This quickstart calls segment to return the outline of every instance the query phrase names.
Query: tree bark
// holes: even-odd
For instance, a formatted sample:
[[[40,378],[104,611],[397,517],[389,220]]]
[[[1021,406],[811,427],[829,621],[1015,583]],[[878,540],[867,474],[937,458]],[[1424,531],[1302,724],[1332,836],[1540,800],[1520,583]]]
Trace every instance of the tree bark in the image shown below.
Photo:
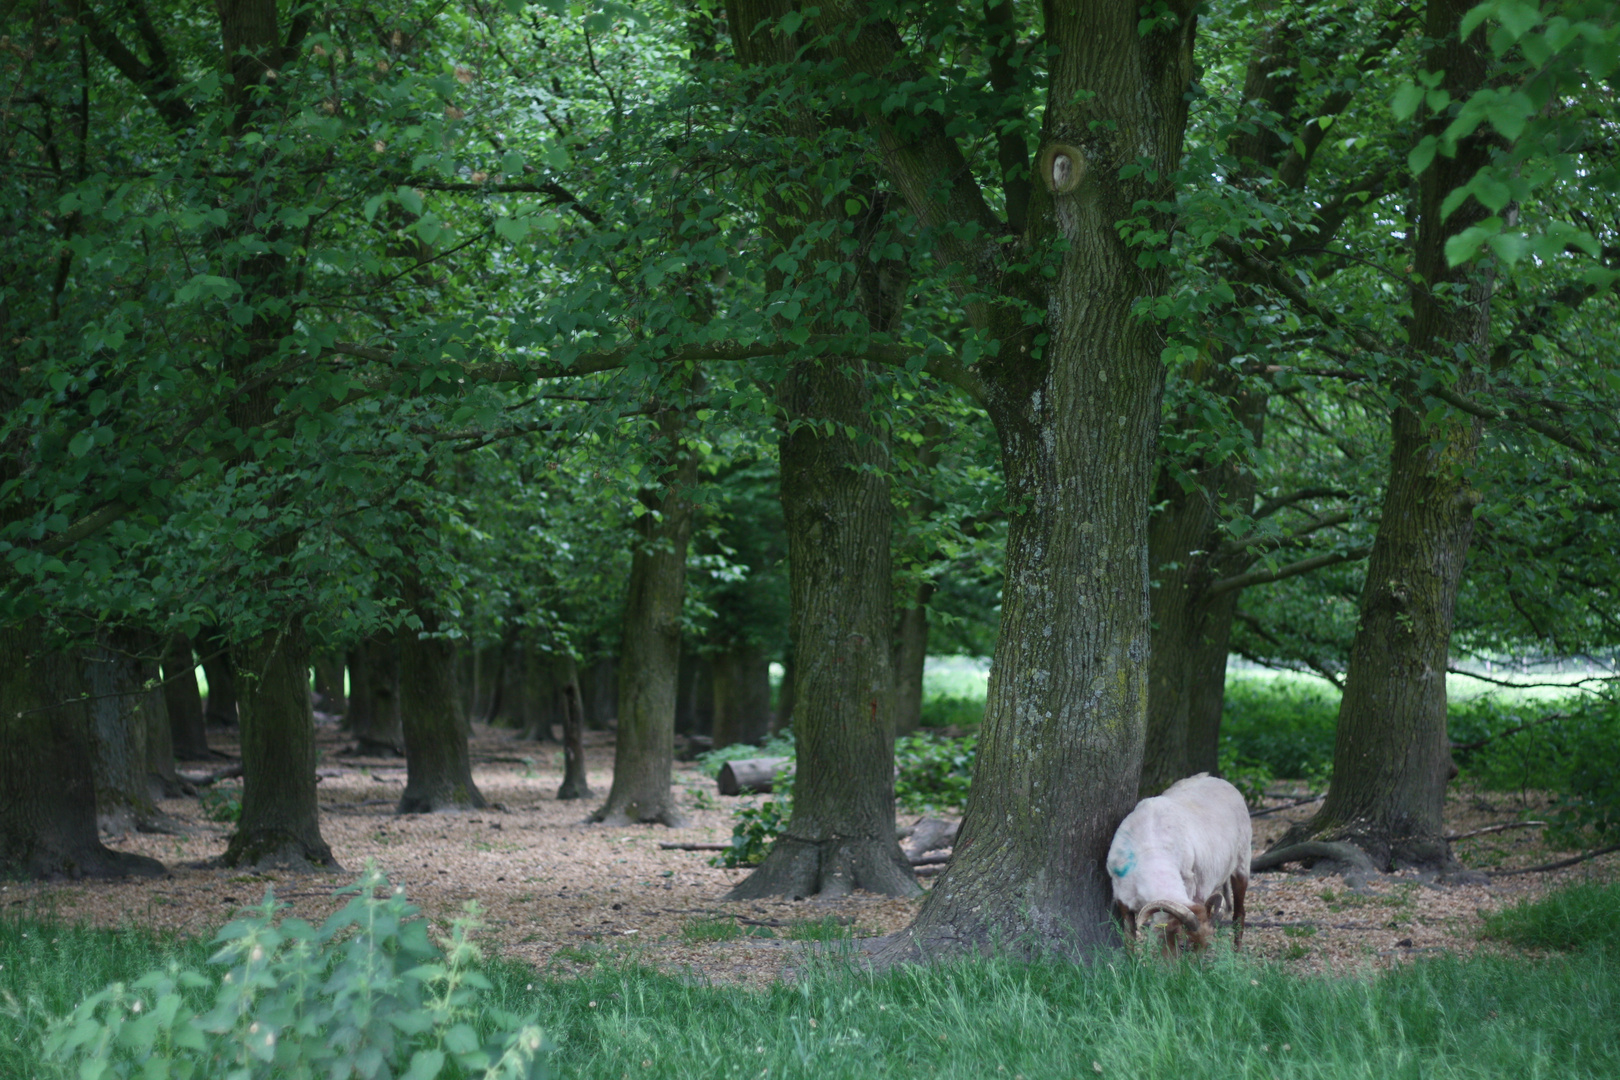
[[[714,719],[713,686],[713,659],[706,655],[683,651],[680,663],[677,687],[676,732],[689,735],[712,735]]]
[[[171,638],[162,660],[163,690],[171,726],[171,737],[175,755],[183,760],[207,759],[213,756],[206,741],[206,723],[195,673],[196,664],[189,639],[184,634],[175,634]]]
[[[1339,715],[1331,787],[1319,813],[1280,841],[1279,848],[1304,840],[1349,842],[1364,850],[1381,870],[1409,866],[1452,869],[1457,865],[1441,823],[1445,788],[1452,770],[1447,732],[1446,675],[1454,610],[1480,494],[1468,481],[1481,437],[1481,420],[1460,412],[1426,423],[1429,407],[1419,386],[1412,382],[1397,386],[1389,480],[1368,567]],[[1488,215],[1473,198],[1442,220],[1442,201],[1490,159],[1490,128],[1459,142],[1454,158],[1439,154],[1420,178],[1420,210],[1414,262],[1422,284],[1412,286],[1411,355],[1420,366],[1431,356],[1440,367],[1466,356],[1457,389],[1466,393],[1477,387],[1487,366],[1494,276],[1487,261],[1448,267],[1444,242]],[[1435,43],[1424,67],[1443,74],[1440,85],[1457,102],[1487,85],[1491,64],[1482,28],[1465,41],[1458,38],[1459,21],[1471,6],[1466,0],[1430,0],[1424,34]],[[1425,132],[1443,131],[1447,117],[1430,117]]]
[[[592,815],[592,820],[606,824],[659,823],[675,827],[685,825],[672,793],[673,741],[681,639],[681,612],[686,586],[686,557],[694,517],[690,493],[697,480],[698,453],[679,445],[680,417],[666,412],[659,420],[663,453],[671,465],[663,469],[663,491],[642,493],[646,511],[637,521],[620,656],[619,711],[612,786],[606,803]]]
[[[41,623],[0,626],[0,875],[28,878],[105,878],[137,874],[150,877],[167,872],[161,863],[149,858],[110,850],[101,843],[98,833],[89,709],[81,659],[66,653],[44,651],[45,629]]]
[[[439,615],[423,604],[419,587],[407,581],[405,589],[406,600],[422,621],[422,632],[404,626],[396,637],[400,655],[402,732],[407,762],[407,782],[396,812],[401,814],[484,808],[487,804],[471,776],[468,726],[461,710],[454,676],[454,644],[446,638],[422,636],[439,626]]]
[[[565,656],[558,660],[558,680],[563,688],[565,711],[562,727],[565,775],[557,794],[558,800],[587,799],[595,797],[588,783],[583,742],[585,711],[577,664],[573,657]]]
[[[345,658],[343,653],[329,650],[324,650],[316,655],[314,666],[314,689],[321,712],[334,716],[343,717],[347,710],[347,696],[345,690]]]
[[[351,667],[350,729],[356,740],[352,753],[356,755],[394,757],[404,753],[402,672],[400,635],[390,631],[381,631],[360,642],[355,651],[357,663]]]
[[[234,679],[232,658],[225,638],[219,628],[210,628],[204,632],[200,640],[201,663],[208,686],[208,693],[204,701],[206,724],[234,729],[238,723],[238,702]]]
[[[233,671],[239,690],[243,782],[242,816],[221,861],[228,866],[284,867],[297,870],[340,869],[320,833],[316,792],[314,725],[309,690],[310,655],[302,624],[295,618],[257,638],[232,645]]]
[[[146,727],[147,775],[151,800],[195,792],[178,777],[172,738],[172,722],[167,710],[167,698],[162,684],[159,656],[161,640],[154,634],[142,632],[134,637],[138,684],[140,688],[139,709]]]
[[[580,684],[584,704],[586,725],[593,730],[606,730],[611,722],[617,721],[617,679],[616,660],[612,657],[603,657],[590,664],[581,675]]]
[[[760,646],[735,643],[732,647],[713,659],[714,695],[713,749],[737,744],[761,745],[771,729],[769,662]]]
[[[104,641],[85,655],[85,683],[88,688],[98,829],[104,833],[121,834],[153,824],[156,814],[147,773],[147,722],[137,660],[124,647],[124,635],[107,635]]]
[[[896,735],[908,735],[920,728],[924,678],[929,628],[928,605],[935,590],[933,582],[925,581],[918,585],[914,606],[900,612],[895,641],[896,713]]]
[[[936,240],[942,265],[954,268],[968,316],[997,350],[969,370],[946,369],[958,385],[978,389],[999,434],[1010,516],[1001,630],[992,669],[973,785],[952,860],[909,929],[886,943],[879,963],[987,949],[1079,955],[1119,944],[1108,914],[1111,892],[1103,865],[1114,829],[1136,801],[1147,709],[1149,636],[1147,521],[1163,375],[1156,332],[1132,312],[1137,303],[1162,291],[1166,266],[1123,241],[1118,222],[1169,232],[1170,178],[1180,163],[1195,22],[1190,4],[1162,4],[1157,21],[1144,27],[1135,3],[1103,1],[1045,7],[1045,45],[1051,58],[1035,181],[1015,227],[998,220],[939,114],[909,115],[904,129],[875,107],[870,113],[890,175]],[[892,27],[873,21],[833,38],[856,73],[892,80],[901,39]],[[1003,261],[1013,255],[1043,262],[1052,276],[1029,274]],[[1028,309],[1045,313],[1037,331],[1022,316]]]

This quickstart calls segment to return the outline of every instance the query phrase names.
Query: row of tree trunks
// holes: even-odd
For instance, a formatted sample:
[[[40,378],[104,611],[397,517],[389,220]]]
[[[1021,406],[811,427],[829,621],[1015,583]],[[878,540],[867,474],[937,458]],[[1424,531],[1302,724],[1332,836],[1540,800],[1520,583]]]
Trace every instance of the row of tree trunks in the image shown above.
[[[442,623],[420,582],[407,573],[402,590],[407,605],[421,622],[422,634],[406,626],[398,633],[401,731],[407,760],[407,782],[398,807],[399,813],[421,813],[453,809],[482,808],[487,805],[472,777],[469,749],[469,728],[455,676],[455,648],[448,638],[430,636]]]
[[[406,630],[401,637],[389,632],[378,633],[361,642],[348,652],[347,666],[350,672],[350,689],[345,725],[355,739],[354,754],[365,756],[399,756],[405,752],[403,705],[406,694],[403,687],[402,638],[414,632]]]
[[[772,721],[769,659],[759,646],[742,643],[712,657],[713,689],[713,749],[737,744],[759,745],[770,734]]]
[[[174,755],[181,760],[202,760],[212,756],[207,741],[205,715],[195,673],[196,663],[190,640],[182,634],[176,634],[170,638],[161,661],[164,697],[170,720]]]

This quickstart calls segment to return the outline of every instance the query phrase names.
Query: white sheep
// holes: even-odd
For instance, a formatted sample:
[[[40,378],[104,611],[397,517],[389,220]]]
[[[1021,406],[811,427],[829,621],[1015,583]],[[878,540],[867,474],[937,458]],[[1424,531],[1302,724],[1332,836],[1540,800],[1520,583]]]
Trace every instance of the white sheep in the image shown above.
[[[1206,949],[1214,935],[1213,917],[1228,889],[1235,928],[1234,949],[1240,949],[1244,923],[1244,902],[1251,858],[1252,832],[1247,805],[1235,787],[1224,780],[1202,773],[1178,781],[1161,795],[1141,800],[1116,830],[1106,861],[1117,909],[1133,940],[1141,923],[1165,926],[1164,954],[1171,957],[1178,955],[1177,928],[1184,927],[1195,949]]]

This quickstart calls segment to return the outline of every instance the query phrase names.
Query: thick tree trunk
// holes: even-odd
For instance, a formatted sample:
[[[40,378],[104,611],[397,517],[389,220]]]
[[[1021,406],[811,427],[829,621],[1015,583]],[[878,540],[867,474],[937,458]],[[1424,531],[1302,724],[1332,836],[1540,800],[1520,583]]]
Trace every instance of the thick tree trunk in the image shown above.
[[[1240,591],[1234,589],[1203,603],[1203,632],[1189,655],[1189,678],[1186,751],[1186,776],[1206,771],[1214,776],[1219,773],[1219,743],[1231,633]],[[1152,704],[1150,690],[1150,716]]]
[[[565,711],[562,727],[565,775],[557,794],[558,800],[586,799],[595,797],[588,783],[583,742],[585,712],[577,664],[570,655],[557,660],[559,682],[563,688]]]
[[[896,735],[911,734],[921,725],[923,686],[929,628],[928,605],[935,590],[932,581],[924,581],[918,586],[914,606],[900,612],[895,641]]]
[[[351,753],[362,756],[399,756],[405,752],[405,740],[403,731],[402,672],[400,637],[393,632],[382,631],[361,642],[356,649],[358,664],[351,668],[350,729],[357,742]]]
[[[552,656],[534,648],[527,648],[522,656],[524,714],[526,721],[522,729],[524,737],[543,742],[557,741],[556,727],[566,721],[566,702],[562,687],[557,678]]]
[[[624,635],[620,652],[619,710],[612,786],[606,803],[593,814],[593,820],[613,826],[641,822],[680,826],[686,822],[676,807],[672,786],[674,725],[680,657],[680,619],[686,584],[686,558],[693,518],[691,490],[697,479],[698,455],[678,445],[679,419],[668,415],[661,420],[662,442],[675,465],[665,471],[663,492],[643,494],[648,510],[638,519],[624,619]]]
[[[208,686],[208,693],[204,701],[206,723],[213,726],[232,728],[237,726],[239,709],[234,677],[234,665],[226,640],[219,629],[213,628],[204,632],[199,642],[200,665],[203,669]]]
[[[677,688],[676,731],[683,734],[709,736],[713,733],[714,713],[713,686],[714,682],[713,659],[706,655],[684,652],[680,661]]]
[[[1280,840],[1278,848],[1304,840],[1348,841],[1365,851],[1380,869],[1414,866],[1447,869],[1457,866],[1442,825],[1444,790],[1451,773],[1445,680],[1455,603],[1480,494],[1468,481],[1482,432],[1478,418],[1458,413],[1427,424],[1428,403],[1418,385],[1397,386],[1401,402],[1394,412],[1390,476],[1364,586],[1339,715],[1331,789],[1318,815]],[[1459,143],[1455,157],[1439,155],[1421,177],[1415,265],[1423,284],[1413,286],[1411,348],[1414,358],[1437,357],[1440,366],[1468,354],[1457,388],[1466,394],[1479,383],[1490,345],[1490,300],[1495,282],[1488,262],[1449,267],[1444,254],[1445,241],[1487,216],[1484,208],[1471,199],[1442,220],[1442,201],[1490,159],[1489,128]],[[1458,39],[1458,24],[1471,5],[1464,0],[1431,0],[1424,33],[1436,43],[1424,66],[1443,75],[1441,86],[1457,101],[1487,85],[1490,63],[1482,29],[1465,42]],[[1435,134],[1446,126],[1446,117],[1432,117],[1425,130]]]
[[[783,676],[777,689],[772,731],[776,733],[790,728],[793,720],[795,701],[795,665],[791,647],[783,660]]]
[[[233,645],[231,652],[238,689],[244,788],[241,819],[222,859],[226,866],[282,867],[300,870],[339,867],[320,833],[316,792],[314,725],[309,692],[310,664],[309,650],[301,622],[293,620],[248,642]]]
[[[1001,286],[1045,313],[1038,337],[1004,307],[975,315],[998,344],[997,357],[982,362],[984,397],[1000,438],[1010,516],[1002,616],[971,794],[950,865],[929,894],[915,923],[883,948],[880,962],[987,949],[1079,955],[1118,944],[1104,862],[1114,830],[1136,800],[1148,706],[1149,612],[1147,522],[1163,376],[1157,332],[1132,310],[1161,289],[1165,272],[1122,241],[1118,223],[1174,196],[1167,180],[1180,162],[1195,25],[1190,6],[1165,5],[1158,24],[1144,29],[1133,2],[1047,6],[1046,44],[1052,58],[1041,146],[1021,250],[1039,251],[1060,236],[1065,243],[1049,285],[1009,270]],[[980,194],[957,185],[947,208],[936,200],[961,155],[945,137],[912,136],[875,117],[891,171],[919,213],[988,216]],[[958,246],[957,233],[939,232],[946,259],[995,266],[999,249]],[[848,52],[867,71],[878,71],[877,37],[864,33]],[[1145,160],[1152,166],[1133,176],[1121,174],[1124,165]]]
[[[327,650],[317,653],[314,664],[314,689],[319,710],[327,715],[343,717],[347,710],[347,698],[345,688],[345,658],[343,653]]]
[[[139,709],[145,724],[146,764],[150,795],[153,800],[195,792],[177,775],[172,737],[172,724],[160,672],[159,651],[160,640],[154,634],[142,633],[137,636],[137,677],[140,688]]]
[[[616,660],[610,656],[595,661],[584,670],[580,679],[580,687],[583,697],[586,725],[593,730],[606,730],[610,723],[617,720],[617,679]]]
[[[105,641],[85,656],[85,682],[88,687],[98,828],[104,833],[121,834],[153,824],[156,814],[147,773],[147,722],[137,660],[123,646],[123,636]]]
[[[486,807],[486,803],[471,775],[467,722],[462,714],[454,676],[454,645],[447,639],[422,636],[405,626],[397,636],[400,657],[402,730],[407,762],[407,782],[396,812],[403,814]],[[424,630],[439,626],[438,616],[419,605],[417,590],[407,583],[406,596],[422,619]]]
[[[99,841],[88,701],[80,657],[43,650],[44,626],[32,623],[0,627],[0,875],[28,878],[92,878],[164,874],[165,868],[156,860],[109,850]]]
[[[769,660],[759,646],[739,644],[714,658],[714,708],[713,749],[741,743],[756,745],[762,744],[770,729],[770,699]]]
[[[212,756],[206,740],[206,723],[195,673],[195,661],[189,639],[181,634],[174,634],[162,659],[163,691],[171,726],[171,738],[175,755],[182,760],[208,759]]]
[[[780,488],[789,541],[791,632],[795,659],[794,716],[797,757],[790,822],[759,867],[728,894],[728,899],[846,894],[858,888],[886,895],[917,895],[921,890],[895,836],[893,775],[894,745],[891,634],[894,626],[890,558],[893,512],[883,463],[886,454],[868,415],[864,365],[837,360],[797,363],[780,393],[788,417],[813,421],[791,428],[780,444]],[[850,430],[874,436],[858,441]]]

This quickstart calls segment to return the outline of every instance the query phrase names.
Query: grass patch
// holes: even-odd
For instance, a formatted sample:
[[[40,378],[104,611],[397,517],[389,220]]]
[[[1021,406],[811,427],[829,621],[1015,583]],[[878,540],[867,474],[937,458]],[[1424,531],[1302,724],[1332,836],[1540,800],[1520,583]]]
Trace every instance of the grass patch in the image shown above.
[[[818,919],[795,920],[789,923],[785,930],[784,936],[792,940],[825,942],[850,940],[854,936],[852,926],[832,915]]]
[[[536,1013],[548,1039],[557,1045],[553,1074],[590,1080],[630,1077],[879,1080],[919,1077],[1072,1080],[1076,1076],[1270,1078],[1434,1080],[1487,1076],[1558,1075],[1561,1079],[1620,1076],[1620,967],[1612,952],[1591,951],[1539,961],[1503,957],[1441,958],[1356,977],[1309,977],[1227,953],[1171,969],[1150,955],[1113,955],[1088,967],[987,961],[908,969],[871,977],[834,960],[809,960],[795,981],[753,991],[648,971],[621,957],[604,957],[577,978],[549,979],[514,961],[487,960],[481,967],[491,984],[480,1004],[519,1015]],[[45,1077],[37,1053],[44,1015],[65,1012],[84,994],[175,958],[202,970],[205,946],[144,934],[73,929],[42,920],[11,919],[0,927],[0,1076]],[[1617,898],[1610,886],[1572,904],[1586,914],[1611,910]],[[1568,941],[1590,931],[1577,922],[1563,932]]]
[[[1523,901],[1487,917],[1483,933],[1485,937],[1504,941],[1521,948],[1603,953],[1612,959],[1620,959],[1620,922],[1615,919],[1616,906],[1620,904],[1620,883],[1605,884],[1579,884],[1557,890],[1538,899]]]
[[[707,917],[686,924],[682,927],[681,936],[684,941],[695,943],[717,942],[734,940],[742,936],[741,928],[729,917]]]

